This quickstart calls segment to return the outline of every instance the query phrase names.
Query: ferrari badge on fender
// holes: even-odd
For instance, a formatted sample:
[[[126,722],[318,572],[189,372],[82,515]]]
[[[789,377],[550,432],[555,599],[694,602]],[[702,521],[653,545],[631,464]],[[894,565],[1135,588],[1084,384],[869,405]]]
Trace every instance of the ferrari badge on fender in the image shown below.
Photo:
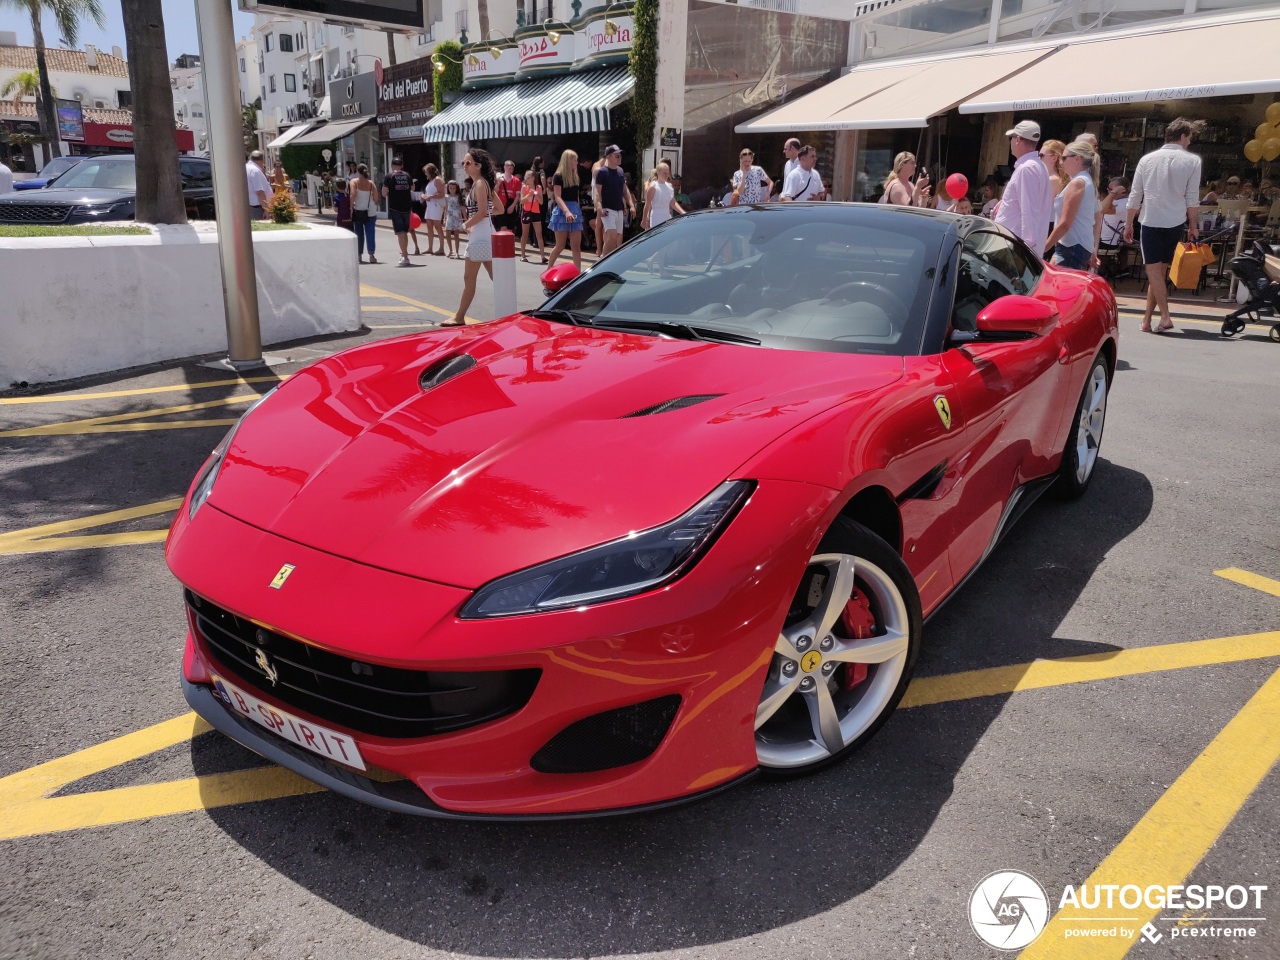
[[[952,417],[948,401],[944,395],[939,395],[934,398],[934,405],[945,429],[949,431],[952,425]]]
[[[279,570],[270,584],[270,588],[278,590],[282,588],[289,577],[295,568],[295,565],[285,563]]]

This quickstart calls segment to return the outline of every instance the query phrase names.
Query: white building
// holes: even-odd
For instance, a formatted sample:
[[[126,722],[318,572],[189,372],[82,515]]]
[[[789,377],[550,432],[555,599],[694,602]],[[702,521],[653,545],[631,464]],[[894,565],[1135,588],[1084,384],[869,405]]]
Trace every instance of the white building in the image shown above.
[[[171,90],[176,121],[192,130],[194,138],[194,153],[201,156],[209,156],[206,98],[203,83],[203,71],[198,57],[187,55],[179,58],[176,65],[170,69]]]
[[[240,92],[240,102],[242,106],[253,103],[259,97],[259,75],[257,65],[257,46],[256,37],[252,35],[240,39],[237,43],[237,74]]]

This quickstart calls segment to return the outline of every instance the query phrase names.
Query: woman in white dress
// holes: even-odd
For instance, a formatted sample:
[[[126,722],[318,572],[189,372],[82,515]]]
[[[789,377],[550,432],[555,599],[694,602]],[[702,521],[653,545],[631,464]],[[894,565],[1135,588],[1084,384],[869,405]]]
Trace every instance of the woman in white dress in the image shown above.
[[[675,214],[685,214],[684,210],[675,200],[674,188],[671,182],[671,170],[668,161],[660,161],[655,168],[652,176],[646,186],[642,225],[645,230],[655,227],[667,221]]]
[[[466,321],[466,312],[475,297],[477,277],[482,264],[492,280],[492,250],[491,241],[494,231],[491,218],[493,214],[491,203],[497,178],[492,156],[486,151],[475,147],[464,156],[463,167],[474,183],[466,198],[467,219],[462,228],[469,232],[464,270],[464,288],[459,306],[454,316],[440,326],[463,326]]]
[[[426,182],[423,192],[425,211],[424,219],[427,230],[428,254],[445,255],[445,234],[444,229],[445,205],[445,185],[437,167],[433,164],[429,163],[422,167]],[[438,236],[441,248],[435,251],[435,240]]]

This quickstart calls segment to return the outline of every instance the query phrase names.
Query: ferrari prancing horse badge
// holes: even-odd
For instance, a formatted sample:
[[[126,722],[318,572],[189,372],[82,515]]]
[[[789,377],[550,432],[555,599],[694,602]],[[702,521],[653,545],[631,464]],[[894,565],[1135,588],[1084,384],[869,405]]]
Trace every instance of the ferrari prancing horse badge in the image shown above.
[[[282,588],[290,575],[295,569],[294,565],[285,563],[279,570],[270,584],[270,588],[278,590]]]
[[[952,425],[952,417],[948,401],[944,395],[939,395],[934,398],[934,405],[943,425],[945,429],[949,431]]]

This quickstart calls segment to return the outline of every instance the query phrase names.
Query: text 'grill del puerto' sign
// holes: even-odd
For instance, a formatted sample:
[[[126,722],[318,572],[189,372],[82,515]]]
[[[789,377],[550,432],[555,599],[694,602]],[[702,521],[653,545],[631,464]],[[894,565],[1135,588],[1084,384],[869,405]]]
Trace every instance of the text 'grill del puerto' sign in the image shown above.
[[[398,140],[421,141],[423,123],[434,115],[432,61],[423,58],[384,68],[382,80],[378,87],[377,119],[380,133],[379,139],[385,142]]]

